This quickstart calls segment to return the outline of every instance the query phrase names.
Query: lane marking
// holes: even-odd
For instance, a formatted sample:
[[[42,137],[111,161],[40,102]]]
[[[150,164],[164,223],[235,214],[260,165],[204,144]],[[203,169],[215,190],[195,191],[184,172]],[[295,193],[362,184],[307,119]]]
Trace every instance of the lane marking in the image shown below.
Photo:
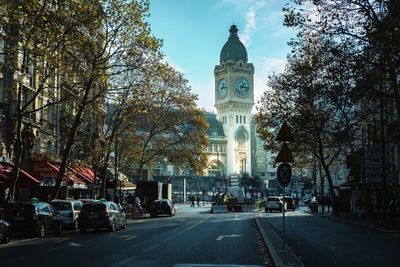
[[[124,239],[127,241],[137,238],[139,236],[131,236],[129,237]]]
[[[209,214],[206,218],[197,223],[193,225],[188,228],[187,229],[187,230],[191,230],[199,225],[205,221],[211,216]]]
[[[141,251],[145,252],[148,252],[153,249],[159,246],[159,244],[155,244],[151,246]]]
[[[136,256],[133,256],[129,257],[117,263],[112,265],[113,267],[117,267],[122,266],[127,264],[125,263],[127,263],[134,259]]]
[[[215,239],[218,241],[220,241],[224,238],[231,238],[240,237],[243,235],[232,234],[230,235],[220,235]]]
[[[58,243],[72,239],[70,238],[61,238],[61,239],[51,242],[54,243]]]
[[[183,230],[183,231],[177,233],[177,235],[181,235],[187,232],[187,230]]]
[[[167,242],[173,239],[175,237],[171,235],[171,236],[168,237],[163,240],[165,242]]]

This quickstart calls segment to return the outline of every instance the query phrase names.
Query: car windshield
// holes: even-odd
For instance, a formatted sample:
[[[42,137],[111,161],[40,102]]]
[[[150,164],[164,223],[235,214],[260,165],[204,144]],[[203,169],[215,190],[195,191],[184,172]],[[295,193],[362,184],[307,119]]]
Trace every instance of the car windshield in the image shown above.
[[[279,198],[268,198],[267,201],[272,202],[279,202]]]
[[[67,211],[72,209],[71,206],[71,204],[66,202],[52,202],[51,204],[56,210],[63,211]]]

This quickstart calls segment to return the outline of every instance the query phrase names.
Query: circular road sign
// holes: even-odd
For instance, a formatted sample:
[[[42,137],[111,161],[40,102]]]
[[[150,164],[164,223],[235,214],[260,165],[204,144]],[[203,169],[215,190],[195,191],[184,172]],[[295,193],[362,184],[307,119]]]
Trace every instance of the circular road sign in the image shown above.
[[[282,187],[286,187],[290,182],[291,181],[292,171],[291,166],[287,163],[283,163],[278,166],[277,173],[278,181]]]

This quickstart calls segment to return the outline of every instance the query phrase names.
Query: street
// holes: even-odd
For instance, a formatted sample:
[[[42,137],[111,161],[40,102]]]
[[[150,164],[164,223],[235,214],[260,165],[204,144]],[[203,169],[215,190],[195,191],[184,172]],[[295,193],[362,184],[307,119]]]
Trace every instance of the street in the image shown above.
[[[150,266],[199,266],[203,265],[248,266],[265,266],[264,247],[262,241],[257,238],[256,229],[253,219],[256,215],[259,219],[268,221],[280,235],[282,230],[282,214],[278,212],[267,213],[263,212],[209,214],[210,206],[192,208],[187,205],[180,205],[175,217],[146,218],[129,222],[128,229],[110,232],[106,230],[92,231],[82,234],[72,231],[65,231],[61,235],[51,234],[42,239],[19,236],[6,245],[0,245],[0,266]],[[400,237],[399,233],[387,233],[307,213],[302,209],[286,212],[286,233],[288,245],[303,262],[305,266],[397,266],[400,259],[398,248]]]
[[[127,229],[114,232],[102,231],[89,231],[83,235],[78,232],[68,231],[60,235],[50,235],[42,239],[19,240],[0,246],[0,266],[134,266],[173,266],[179,264],[205,264],[250,265],[263,266],[262,244],[257,241],[256,231],[253,219],[255,213],[217,214],[209,214],[210,207],[199,207],[191,208],[187,205],[178,209],[176,217],[147,218],[130,222]]]
[[[292,211],[286,213],[286,239],[289,246],[294,252],[303,262],[305,266],[380,266],[397,266],[400,259],[398,251],[400,240],[400,233],[383,232],[372,229],[307,213],[305,212],[306,208],[302,206],[301,210]],[[281,213],[276,212],[274,213],[261,213],[258,215],[267,220],[280,235],[282,234],[282,217]]]

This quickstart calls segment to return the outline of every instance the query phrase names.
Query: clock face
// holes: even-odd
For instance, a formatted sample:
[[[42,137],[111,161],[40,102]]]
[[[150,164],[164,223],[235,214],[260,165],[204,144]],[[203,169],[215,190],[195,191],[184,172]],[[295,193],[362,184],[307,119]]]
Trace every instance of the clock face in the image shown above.
[[[219,96],[223,98],[227,93],[227,84],[225,80],[221,80],[218,84],[218,92]]]
[[[243,97],[247,95],[249,91],[249,84],[247,80],[245,79],[239,79],[235,81],[235,91],[238,96]]]

